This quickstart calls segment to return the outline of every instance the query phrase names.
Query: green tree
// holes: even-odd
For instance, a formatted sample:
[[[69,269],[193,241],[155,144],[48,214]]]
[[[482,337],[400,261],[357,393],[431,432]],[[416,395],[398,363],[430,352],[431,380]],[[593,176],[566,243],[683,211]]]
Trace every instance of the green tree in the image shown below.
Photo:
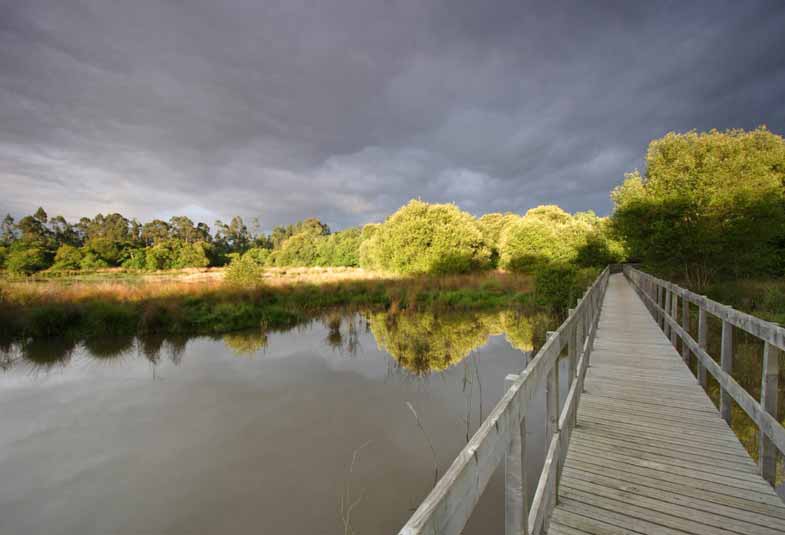
[[[88,257],[95,258],[97,265],[112,266],[116,266],[120,264],[122,258],[123,250],[122,243],[113,240],[109,238],[99,237],[95,237],[86,242],[82,249],[83,256]]]
[[[500,241],[502,233],[506,228],[520,220],[521,216],[508,212],[506,213],[491,213],[483,215],[478,221],[483,236],[491,249],[491,263],[495,268],[498,264],[500,255]]]
[[[148,246],[154,246],[170,239],[172,232],[170,225],[166,222],[158,219],[156,219],[143,225],[141,231],[141,240]]]
[[[253,284],[261,282],[266,264],[270,255],[270,250],[262,248],[252,248],[241,255],[233,259],[230,264],[225,273],[225,281],[232,283]]]
[[[80,269],[83,256],[79,248],[68,244],[63,244],[58,249],[54,258],[54,263],[51,269],[56,270],[76,270]]]
[[[321,236],[317,241],[317,257],[316,264],[321,266],[354,267],[359,265],[359,250],[362,239],[362,231],[358,228],[351,228],[325,236]]]
[[[459,273],[489,267],[491,252],[483,237],[476,219],[453,204],[430,204],[417,200],[412,200],[385,221],[371,238],[366,253],[377,262],[380,269],[402,273]]]
[[[11,247],[5,261],[6,268],[12,273],[28,275],[47,268],[51,263],[50,258],[45,248],[31,243],[15,242]]]
[[[612,219],[614,230],[625,240],[631,255],[667,276],[679,276],[695,286],[701,286],[716,277],[741,277],[750,275],[783,273],[785,259],[783,255],[785,241],[785,140],[762,127],[752,131],[734,130],[679,134],[671,133],[651,143],[648,150],[645,175],[637,172],[627,174],[624,183],[613,191],[611,196],[615,207]]]
[[[571,215],[557,206],[550,205],[535,208],[528,211],[524,217],[505,228],[500,239],[500,267],[515,271],[535,271],[543,267],[554,265],[566,265],[574,263],[577,258],[579,243],[577,226]]]

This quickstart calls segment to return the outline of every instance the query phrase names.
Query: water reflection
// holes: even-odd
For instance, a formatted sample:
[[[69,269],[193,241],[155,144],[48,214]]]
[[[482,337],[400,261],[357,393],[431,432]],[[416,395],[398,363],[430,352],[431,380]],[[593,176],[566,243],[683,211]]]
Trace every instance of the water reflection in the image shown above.
[[[0,346],[0,428],[0,479],[16,483],[0,488],[0,533],[105,533],[122,522],[131,531],[184,533],[232,531],[274,533],[394,533],[433,486],[434,475],[443,473],[504,392],[504,377],[526,365],[522,353],[541,344],[551,319],[496,312],[439,315],[420,313],[331,314],[286,331],[252,330],[217,336],[190,337],[151,335],[111,338],[34,340]],[[464,534],[503,529],[503,478],[496,475]],[[538,392],[532,402],[528,444],[530,471],[538,473],[544,451],[544,393]]]
[[[414,314],[393,314],[383,313],[370,315],[369,321],[370,327],[379,347],[391,355],[405,369],[416,375],[425,375],[447,369],[462,361],[474,350],[484,345],[490,336],[503,334],[512,346],[525,352],[530,352],[544,341],[546,330],[554,321],[546,315],[525,316],[515,312],[504,311],[475,314],[437,314],[430,312],[422,312]]]
[[[396,367],[416,376],[425,376],[435,372],[441,372],[462,362],[475,350],[485,344],[492,335],[503,335],[511,346],[528,353],[543,343],[547,329],[553,326],[554,319],[546,315],[525,316],[512,310],[476,313],[435,313],[431,312],[348,314],[334,312],[319,320],[327,330],[323,344],[344,356],[355,356],[360,348],[360,332],[372,333],[378,348],[391,356]],[[159,364],[163,355],[175,364],[180,364],[190,337],[179,335],[147,334],[138,336],[91,337],[79,342],[68,338],[36,339],[0,346],[0,370],[7,371],[16,366],[24,365],[36,372],[45,372],[55,367],[68,365],[75,350],[81,346],[85,355],[98,360],[109,360],[131,355],[141,356],[154,365]],[[270,331],[257,329],[230,333],[218,337],[233,354],[240,356],[251,356],[265,352],[270,342]],[[302,325],[290,329],[303,329]]]

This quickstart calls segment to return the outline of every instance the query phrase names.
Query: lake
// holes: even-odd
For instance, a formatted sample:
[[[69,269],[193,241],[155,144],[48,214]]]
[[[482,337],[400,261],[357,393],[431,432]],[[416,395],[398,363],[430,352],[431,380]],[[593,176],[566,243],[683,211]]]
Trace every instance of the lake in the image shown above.
[[[505,376],[525,368],[529,351],[542,342],[548,318],[527,318],[511,312],[436,315],[425,313],[333,315],[284,332],[242,332],[214,338],[111,338],[75,343],[53,340],[6,345],[0,353],[0,533],[101,534],[302,533],[317,534],[361,534],[396,533],[446,469],[503,393]],[[498,469],[464,533],[502,532],[504,519],[503,472]],[[529,414],[529,473],[539,473],[544,447],[544,392],[539,393]]]

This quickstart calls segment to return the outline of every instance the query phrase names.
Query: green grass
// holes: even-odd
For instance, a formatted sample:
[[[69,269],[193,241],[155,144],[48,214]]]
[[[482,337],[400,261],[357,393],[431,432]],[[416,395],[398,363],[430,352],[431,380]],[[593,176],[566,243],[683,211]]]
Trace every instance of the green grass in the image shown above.
[[[531,297],[531,277],[495,272],[447,277],[380,278],[289,283],[278,285],[255,285],[163,283],[129,284],[121,279],[105,283],[60,282],[0,284],[0,341],[6,341],[63,336],[75,340],[143,334],[218,334],[252,328],[274,329],[288,327],[338,308],[345,310],[387,310],[394,313],[408,309],[443,311],[458,310],[462,311],[510,308],[536,308]]]

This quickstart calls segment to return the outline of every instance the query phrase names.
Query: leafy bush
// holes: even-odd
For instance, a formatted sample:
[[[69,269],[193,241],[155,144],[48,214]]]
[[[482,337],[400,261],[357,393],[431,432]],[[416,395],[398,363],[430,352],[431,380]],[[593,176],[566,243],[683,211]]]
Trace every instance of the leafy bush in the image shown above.
[[[286,239],[282,244],[279,250],[274,252],[272,260],[276,266],[312,266],[316,265],[319,254],[319,242],[323,238],[321,234],[306,231],[294,235]]]
[[[266,263],[270,254],[269,250],[260,248],[252,248],[245,252],[244,254],[233,259],[225,272],[225,280],[230,283],[238,283],[245,284],[261,282]]]
[[[578,251],[575,228],[571,215],[555,206],[542,206],[531,210],[521,219],[514,222],[502,232],[500,248],[500,267],[514,271],[527,271],[532,272],[551,265],[568,265],[576,260]]]
[[[500,242],[502,234],[506,228],[521,220],[521,216],[509,212],[504,214],[500,213],[492,213],[483,215],[478,221],[482,233],[484,238],[491,249],[491,263],[494,267],[498,266],[500,254]]]
[[[79,249],[71,245],[66,244],[59,247],[55,255],[54,264],[51,268],[53,270],[77,270],[81,268],[82,253]]]
[[[373,265],[367,267],[402,273],[429,273],[433,274],[460,273],[489,267],[491,254],[475,219],[469,214],[460,210],[454,204],[430,204],[417,200],[412,200],[385,221],[370,239],[364,256],[373,260]]]
[[[80,262],[80,269],[89,270],[105,268],[109,267],[109,264],[104,260],[95,255],[93,252],[85,252]]]
[[[121,264],[123,268],[134,270],[142,270],[146,268],[146,250],[143,248],[134,248],[126,250],[125,258]]]
[[[3,268],[5,264],[6,259],[8,252],[8,248],[4,246],[0,245],[0,268]]]
[[[562,265],[560,266],[542,267],[535,274],[535,301],[538,305],[550,308],[553,312],[564,313],[569,307],[574,307],[578,299],[594,280],[598,274],[598,269],[579,269],[571,265]]]
[[[721,132],[670,134],[650,144],[647,155],[645,176],[637,172],[627,174],[624,183],[612,192],[615,209],[612,219],[614,228],[630,247],[630,254],[667,277],[681,277],[696,288],[716,277],[740,277],[761,274],[779,274],[785,269],[785,139],[762,128],[753,131],[733,130]]]
[[[108,238],[99,238],[90,239],[83,247],[82,253],[85,258],[89,256],[93,257],[97,260],[91,262],[103,265],[100,267],[111,266],[116,266],[120,264],[123,248],[121,243]]]
[[[146,248],[145,253],[145,269],[153,271],[158,270],[171,269],[174,264],[177,257],[177,253],[171,241],[163,241]]]
[[[359,265],[359,251],[362,238],[362,231],[358,228],[352,228],[325,236],[321,236],[317,245],[317,255],[316,264],[322,266],[353,267]]]
[[[20,242],[15,242],[7,256],[5,262],[6,267],[10,272],[20,274],[30,274],[47,268],[50,264],[51,253],[48,253],[44,248],[35,245],[27,246]]]
[[[621,261],[626,256],[622,244],[611,238],[609,225],[606,219],[600,218],[590,211],[571,215],[557,206],[550,205],[538,207],[528,211],[524,217],[513,221],[503,229],[500,240],[500,267],[514,271],[535,272],[544,268],[575,265],[590,267],[598,267]]]
[[[358,250],[358,257],[359,265],[366,269],[376,270],[380,269],[380,264],[376,255],[377,250],[376,243],[372,239],[381,228],[381,224],[374,223],[364,225],[361,231],[360,242]]]
[[[171,267],[176,269],[194,267],[207,267],[210,263],[209,256],[210,244],[201,241],[193,243],[189,243],[177,240],[173,246],[175,252],[175,256],[173,261]]]

